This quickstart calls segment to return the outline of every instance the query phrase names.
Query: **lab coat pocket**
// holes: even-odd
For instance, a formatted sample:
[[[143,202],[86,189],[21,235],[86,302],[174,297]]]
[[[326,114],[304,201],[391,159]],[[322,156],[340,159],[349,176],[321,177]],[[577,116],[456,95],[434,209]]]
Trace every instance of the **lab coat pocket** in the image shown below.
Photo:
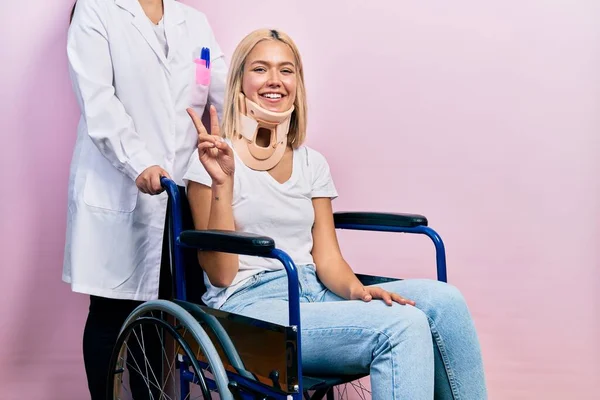
[[[196,65],[195,72],[195,76],[196,84],[200,85],[209,86],[211,77],[210,72],[210,68],[206,68],[206,60],[199,59],[195,59],[194,62]]]
[[[210,84],[211,72],[210,68],[206,68],[205,60],[196,59],[194,62],[195,66],[194,71],[194,80],[192,84],[191,104],[194,106],[204,107],[207,101],[209,88]]]
[[[84,201],[88,206],[115,212],[130,213],[135,209],[137,202],[138,194],[138,190],[135,182],[115,168],[106,158],[99,154],[90,155],[92,158],[90,167],[86,175],[83,194]]]

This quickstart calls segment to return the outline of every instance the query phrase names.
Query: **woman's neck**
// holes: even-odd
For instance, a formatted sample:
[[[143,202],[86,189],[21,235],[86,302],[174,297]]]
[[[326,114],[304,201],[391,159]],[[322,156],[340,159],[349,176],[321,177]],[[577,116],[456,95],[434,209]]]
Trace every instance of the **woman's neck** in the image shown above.
[[[144,11],[147,16],[154,24],[158,24],[158,23],[162,18],[164,13],[163,2],[162,0],[138,0],[140,3]]]
[[[162,7],[163,0],[138,0],[142,6],[143,7],[147,7],[145,6],[152,7]]]

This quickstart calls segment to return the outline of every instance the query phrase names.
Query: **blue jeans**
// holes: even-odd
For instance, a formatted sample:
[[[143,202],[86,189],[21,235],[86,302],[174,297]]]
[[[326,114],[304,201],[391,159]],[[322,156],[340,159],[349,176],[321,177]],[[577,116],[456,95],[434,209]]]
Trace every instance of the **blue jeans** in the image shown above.
[[[298,267],[300,281],[303,367],[305,373],[334,375],[370,373],[373,400],[403,399],[414,400],[428,400],[435,399],[482,400],[487,398],[483,367],[479,343],[471,317],[463,297],[457,289],[447,284],[428,280],[404,280],[379,285],[388,291],[397,293],[416,302],[416,306],[394,304],[391,308],[379,299],[367,303],[359,300],[349,301],[341,298],[330,291],[319,281],[314,266]],[[287,276],[285,270],[260,273],[254,276],[242,287],[232,294],[222,307],[223,310],[283,325],[288,325]]]

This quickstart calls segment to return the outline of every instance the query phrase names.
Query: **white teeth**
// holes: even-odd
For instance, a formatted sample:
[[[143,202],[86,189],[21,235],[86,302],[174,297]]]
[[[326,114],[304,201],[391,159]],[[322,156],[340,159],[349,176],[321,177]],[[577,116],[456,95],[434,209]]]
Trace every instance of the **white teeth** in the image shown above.
[[[281,94],[271,93],[267,93],[262,95],[264,97],[272,99],[279,99],[283,96]]]

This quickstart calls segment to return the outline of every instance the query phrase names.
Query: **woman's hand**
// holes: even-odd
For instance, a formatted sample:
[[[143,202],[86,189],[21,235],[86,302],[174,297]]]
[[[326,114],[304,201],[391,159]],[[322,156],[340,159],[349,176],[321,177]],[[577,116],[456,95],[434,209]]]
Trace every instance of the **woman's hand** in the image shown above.
[[[351,296],[351,300],[362,300],[368,302],[374,299],[380,299],[384,301],[387,305],[392,306],[393,302],[395,302],[404,305],[410,305],[415,306],[415,302],[411,300],[405,298],[395,293],[391,293],[379,287],[373,286],[362,286],[356,290],[352,291]]]
[[[145,169],[136,179],[135,183],[140,191],[146,194],[155,195],[160,193],[165,189],[163,189],[160,181],[161,177],[165,177],[170,179],[169,174],[161,166],[155,165]]]
[[[197,114],[190,108],[187,109],[188,113],[192,119],[198,133],[198,148],[199,158],[204,167],[212,179],[214,185],[223,185],[233,178],[235,166],[233,152],[230,146],[221,139],[218,117],[215,107],[210,105],[211,134],[208,133]]]

